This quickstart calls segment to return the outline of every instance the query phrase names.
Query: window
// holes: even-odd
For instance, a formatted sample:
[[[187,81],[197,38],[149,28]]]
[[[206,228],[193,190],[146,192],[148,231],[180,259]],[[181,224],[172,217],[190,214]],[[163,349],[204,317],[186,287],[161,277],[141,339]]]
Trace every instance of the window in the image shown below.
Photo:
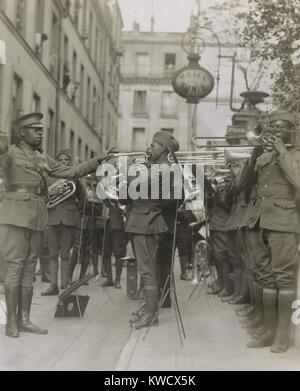
[[[92,51],[93,35],[93,16],[92,12],[90,12],[89,17],[89,24],[88,41],[88,47],[90,52]]]
[[[59,35],[58,20],[57,16],[53,13],[52,15],[51,36],[50,57],[50,72],[55,76],[53,77],[57,77],[57,73],[58,53],[58,47]]]
[[[146,104],[147,92],[145,91],[134,91],[134,92],[133,113],[136,114],[141,115],[146,113]]]
[[[88,145],[85,145],[85,160],[86,162],[89,158],[89,149]]]
[[[82,140],[80,137],[78,140],[77,151],[77,155],[79,160],[82,161]]]
[[[18,30],[19,30],[21,34],[24,34],[25,30],[25,17],[26,7],[25,0],[17,0],[16,7],[16,26]]]
[[[89,76],[88,78],[87,84],[86,97],[86,117],[89,122],[90,119],[90,105],[91,85],[91,80]]]
[[[41,98],[35,93],[33,94],[32,105],[32,112],[40,112],[41,110]]]
[[[169,53],[165,54],[165,60],[164,67],[166,71],[171,71],[175,69],[176,61],[176,54],[174,53]]]
[[[50,156],[54,156],[55,152],[55,142],[54,123],[54,112],[50,109],[49,108],[48,113],[47,123],[48,131],[47,148],[47,154]]]
[[[145,76],[149,75],[150,66],[149,59],[149,55],[146,53],[137,53],[136,56],[136,72],[137,76]]]
[[[36,0],[35,20],[35,32],[38,33],[43,33],[44,31],[44,12],[45,0]]]
[[[64,121],[61,121],[61,125],[60,140],[60,149],[64,149],[66,146],[66,126]]]
[[[133,127],[132,143],[133,151],[136,151],[145,150],[145,128],[139,128],[135,127],[134,129]]]
[[[97,94],[95,86],[93,89],[93,98],[92,115],[92,124],[95,128],[96,124],[96,114],[97,106],[96,108],[97,102]]]
[[[74,157],[75,147],[75,135],[73,130],[70,130],[70,138],[69,149],[72,156]]]
[[[99,30],[97,26],[95,28],[95,32],[94,49],[94,60],[97,64],[98,60],[98,56],[99,40]]]
[[[162,95],[162,114],[165,116],[175,116],[176,114],[176,103],[175,96],[174,92],[163,92]]]
[[[81,65],[80,76],[80,107],[81,111],[83,110],[84,100],[84,67],[85,66]]]
[[[18,111],[23,109],[22,108],[22,104],[23,100],[22,98],[23,92],[23,81],[16,73],[14,76],[12,92],[12,108],[13,112],[12,119],[15,120],[17,116]]]

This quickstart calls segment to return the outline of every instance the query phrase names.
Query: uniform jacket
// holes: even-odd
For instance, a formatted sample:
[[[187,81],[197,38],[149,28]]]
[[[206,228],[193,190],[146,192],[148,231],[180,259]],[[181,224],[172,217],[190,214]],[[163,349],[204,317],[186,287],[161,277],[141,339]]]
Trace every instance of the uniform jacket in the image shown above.
[[[42,195],[24,192],[9,191],[10,186],[25,186],[46,188],[48,184],[48,176],[60,179],[72,179],[83,176],[96,170],[99,164],[97,158],[92,159],[89,161],[74,167],[67,167],[63,166],[48,156],[43,156],[38,152],[33,150],[23,142],[18,146],[10,146],[6,154],[2,157],[4,165],[6,184],[8,191],[5,195],[0,210],[0,224],[6,224],[23,227],[33,230],[42,231],[46,229],[48,218],[46,203],[46,199]]]
[[[255,170],[257,174],[257,194],[255,204],[255,209],[253,207],[251,217],[249,214],[249,227],[253,228],[259,220],[260,228],[276,231],[285,232],[300,233],[300,224],[296,206],[297,196],[297,192],[300,187],[300,152],[295,150],[290,150],[278,156],[275,152],[267,152],[260,156],[256,161]]]
[[[154,186],[160,193],[161,185],[162,187],[161,176],[156,172],[154,173],[150,166],[141,176],[140,183],[140,188],[148,188],[148,199],[144,199],[140,198],[132,200],[132,208],[127,221],[126,232],[138,234],[149,235],[159,234],[168,231],[168,228],[162,214],[162,201],[158,198],[151,198],[151,186]]]
[[[117,206],[115,207],[109,208],[109,218],[111,230],[124,230],[124,211]]]
[[[211,210],[209,214],[209,226],[210,230],[214,230],[226,232],[227,230],[227,221],[230,214],[230,203],[226,191],[222,190],[217,192],[214,196]]]

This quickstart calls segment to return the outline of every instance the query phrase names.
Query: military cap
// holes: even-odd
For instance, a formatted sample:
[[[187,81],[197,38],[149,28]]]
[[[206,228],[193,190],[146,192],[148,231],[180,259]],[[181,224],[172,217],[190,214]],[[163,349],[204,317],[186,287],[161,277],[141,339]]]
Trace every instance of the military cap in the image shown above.
[[[269,117],[270,123],[280,120],[282,120],[286,121],[292,125],[295,126],[296,122],[296,120],[295,116],[291,113],[286,111],[282,111],[278,110],[279,111],[274,111],[270,113]]]
[[[42,123],[43,115],[42,113],[35,112],[33,113],[25,114],[20,116],[16,121],[15,124],[16,126],[19,130],[25,128],[29,127],[32,128],[44,128],[44,124]]]
[[[159,131],[155,133],[153,137],[153,140],[156,141],[167,148],[175,152],[179,150],[179,143],[171,133],[164,131]]]

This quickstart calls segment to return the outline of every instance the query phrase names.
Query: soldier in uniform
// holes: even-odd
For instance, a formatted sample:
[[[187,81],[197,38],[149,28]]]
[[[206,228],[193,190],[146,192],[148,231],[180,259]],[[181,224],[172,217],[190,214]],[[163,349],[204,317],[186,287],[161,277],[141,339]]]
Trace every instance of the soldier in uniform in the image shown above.
[[[78,218],[78,210],[76,202],[76,192],[71,197],[52,208],[48,209],[48,218],[47,241],[49,252],[50,286],[46,291],[42,292],[42,296],[48,296],[59,294],[58,281],[59,256],[60,257],[61,283],[61,289],[66,289],[68,282],[69,266],[70,252],[73,244],[76,226]],[[57,154],[56,159],[60,164],[66,167],[70,167],[72,158],[68,150],[62,150]]]
[[[44,126],[41,121],[44,116],[40,113],[32,113],[21,116],[16,123],[19,134],[18,144],[9,146],[5,142],[0,142],[0,154],[3,160],[7,192],[4,197],[0,210],[0,246],[3,257],[8,266],[5,279],[7,315],[6,335],[12,337],[19,337],[19,331],[41,334],[46,334],[47,330],[39,327],[30,321],[30,312],[33,294],[33,281],[37,260],[40,255],[44,237],[44,233],[47,226],[47,210],[46,203],[48,183],[48,176],[72,179],[85,175],[96,170],[102,159],[96,158],[75,167],[66,167],[47,156],[43,156],[40,152],[43,139],[43,132]]]
[[[228,193],[232,195],[232,206],[230,216],[227,222],[226,227],[228,231],[228,246],[230,254],[230,261],[233,269],[234,291],[232,297],[224,298],[223,301],[227,301],[231,304],[241,304],[247,302],[246,276],[245,268],[246,266],[246,258],[243,234],[241,230],[241,222],[247,206],[244,193],[234,191],[238,182],[243,168],[243,161],[239,160],[237,161],[233,161],[229,166],[233,178],[232,182],[232,186]]]
[[[109,208],[109,214],[105,229],[105,233],[102,238],[105,238],[104,247],[103,264],[106,275],[106,280],[100,285],[103,287],[112,286],[114,285],[116,289],[121,289],[121,283],[120,283],[122,271],[122,267],[121,258],[126,257],[126,247],[127,243],[124,224],[124,211],[118,204]],[[112,267],[112,259],[111,261],[112,253],[115,257],[115,282],[113,278]]]
[[[220,293],[220,297],[226,297],[231,295],[233,291],[233,285],[230,276],[229,261],[230,255],[228,247],[228,235],[226,225],[227,220],[230,213],[230,199],[225,189],[218,189],[214,196],[209,218],[210,235],[210,239],[213,256],[218,276],[219,285],[214,286],[212,293],[216,294]]]
[[[170,231],[172,224],[174,225],[175,219],[173,201],[171,203],[172,213],[167,207],[168,201],[157,199],[142,199],[132,200],[132,209],[128,219],[126,231],[132,234],[133,243],[140,275],[144,288],[145,305],[143,314],[132,319],[135,328],[137,329],[159,323],[156,314],[157,314],[160,292],[159,292],[166,275],[170,274],[170,260],[172,256],[172,251],[173,235],[167,235],[172,237],[172,240],[162,241],[162,234]],[[175,152],[179,149],[179,145],[175,138],[167,132],[161,131],[154,134],[151,146],[148,151],[151,163],[156,164],[167,163],[170,150]],[[154,173],[150,170],[151,166],[148,168],[149,178],[146,174],[145,179],[148,187],[150,184],[160,190],[162,185],[162,179],[160,175]],[[158,260],[161,265],[165,260],[163,273],[160,269],[159,284],[157,265]],[[163,216],[170,218],[168,226],[166,223]],[[149,198],[151,193],[151,188],[149,192]]]
[[[266,346],[271,346],[271,352],[284,352],[288,349],[291,321],[292,302],[295,298],[296,292],[298,262],[297,235],[300,231],[299,219],[296,207],[297,191],[300,187],[300,153],[293,148],[287,149],[284,143],[291,143],[291,130],[295,125],[295,119],[292,114],[284,111],[275,111],[270,114],[269,118],[273,136],[269,137],[266,146],[267,150],[258,157],[256,150],[248,166],[248,172],[245,176],[247,182],[251,182],[257,185],[257,193],[255,207],[248,227],[255,231],[256,236],[255,261],[259,268],[259,281],[263,288],[263,308],[264,324],[263,331],[258,338],[247,344],[248,348],[256,348]]]

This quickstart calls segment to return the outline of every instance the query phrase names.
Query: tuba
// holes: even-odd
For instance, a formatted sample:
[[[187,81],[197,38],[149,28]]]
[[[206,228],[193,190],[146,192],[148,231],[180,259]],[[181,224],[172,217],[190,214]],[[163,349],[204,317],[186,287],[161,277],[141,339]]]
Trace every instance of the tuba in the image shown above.
[[[62,179],[57,181],[49,187],[48,192],[49,194],[49,198],[47,204],[48,209],[55,207],[72,196],[75,193],[76,189],[76,185],[74,181]]]

